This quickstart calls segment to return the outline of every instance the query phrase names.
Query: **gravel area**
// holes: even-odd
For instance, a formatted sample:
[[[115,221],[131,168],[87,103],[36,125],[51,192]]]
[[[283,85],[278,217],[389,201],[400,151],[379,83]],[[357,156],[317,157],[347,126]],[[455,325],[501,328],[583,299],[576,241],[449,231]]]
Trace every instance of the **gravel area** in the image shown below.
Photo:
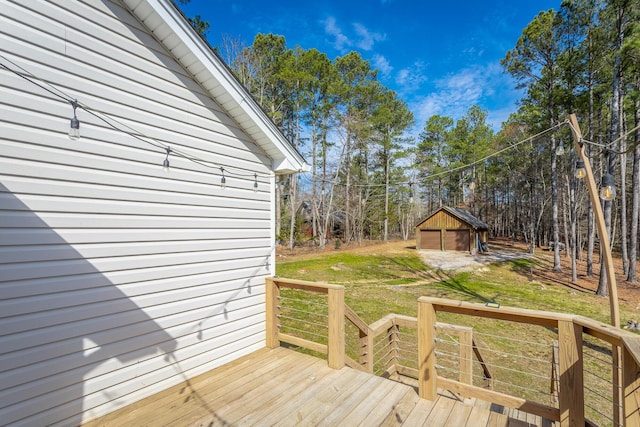
[[[530,253],[492,250],[487,253],[473,255],[462,252],[447,252],[424,250],[420,250],[419,253],[423,261],[428,265],[434,268],[449,271],[474,271],[479,269],[488,264],[498,262],[532,257]]]

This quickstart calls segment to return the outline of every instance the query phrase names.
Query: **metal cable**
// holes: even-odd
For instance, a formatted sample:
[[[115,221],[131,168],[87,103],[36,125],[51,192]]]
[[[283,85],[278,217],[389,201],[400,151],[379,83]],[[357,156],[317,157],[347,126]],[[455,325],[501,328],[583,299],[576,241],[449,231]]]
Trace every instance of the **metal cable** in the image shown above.
[[[301,313],[307,315],[315,316],[319,317],[328,318],[327,314],[311,312],[294,308],[292,307],[286,306],[288,307],[284,307],[278,306],[282,310],[289,311],[293,311],[299,313]]]
[[[523,343],[530,345],[536,345],[542,347],[552,347],[552,345],[548,344],[538,343],[525,340],[521,340],[519,339],[502,336],[484,333],[478,332],[474,330],[473,334],[478,335],[501,339],[513,341]]]
[[[613,403],[613,398],[609,396],[601,394],[601,393],[590,388],[585,385],[583,385],[583,388],[588,391],[597,396],[603,399],[608,401],[609,403]]]
[[[285,325],[280,325],[278,326],[282,329],[290,330],[302,333],[303,334],[307,334],[326,339],[328,339],[329,338],[325,335],[318,334],[310,331],[303,330],[289,326]]]
[[[303,320],[296,318],[286,316],[278,315],[278,318],[286,320],[290,320],[304,324],[311,325],[325,329],[329,327],[325,324],[322,324],[314,322]]]
[[[323,307],[328,308],[328,304],[326,303],[310,300],[302,300],[300,299],[283,296],[279,296],[278,298],[282,301],[290,301],[319,306]]]
[[[496,383],[502,384],[506,386],[513,387],[519,389],[528,391],[547,396],[549,393],[547,392],[529,388],[515,384],[509,383],[492,378],[492,382],[495,384]]]

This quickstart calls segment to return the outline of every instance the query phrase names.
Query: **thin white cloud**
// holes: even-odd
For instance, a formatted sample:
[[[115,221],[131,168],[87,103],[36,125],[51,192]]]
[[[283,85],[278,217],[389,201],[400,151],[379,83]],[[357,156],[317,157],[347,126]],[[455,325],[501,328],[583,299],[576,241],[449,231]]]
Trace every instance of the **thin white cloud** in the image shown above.
[[[353,26],[355,31],[359,38],[356,43],[358,47],[366,51],[369,51],[373,49],[375,43],[386,40],[386,35],[384,34],[369,31],[366,27],[358,23],[354,23]]]
[[[428,80],[424,72],[425,68],[425,64],[419,61],[410,67],[398,71],[395,78],[396,84],[400,86],[402,92],[412,92],[420,88],[423,83]]]
[[[350,35],[346,34],[338,24],[335,17],[331,16],[321,22],[324,26],[325,33],[333,38],[331,42],[334,48],[339,51],[344,53],[351,48],[356,47],[364,51],[370,51],[374,49],[375,44],[386,39],[386,34],[371,31],[363,25],[358,23],[352,23],[354,34]]]
[[[393,68],[385,57],[379,54],[374,54],[372,60],[373,58],[373,63],[374,67],[378,69],[382,74],[385,77],[389,76],[389,75],[393,69]]]
[[[508,76],[504,75],[499,64],[495,63],[486,65],[469,67],[435,82],[434,92],[414,103],[412,107],[418,123],[423,125],[429,117],[437,114],[447,116],[457,120],[463,116],[472,105],[479,105],[484,108],[488,108],[490,104],[498,103],[504,106],[498,109],[490,108],[493,113],[489,113],[488,122],[496,130],[500,128],[502,122],[507,118],[509,113],[515,110],[515,103],[518,97],[513,87],[513,83]]]
[[[351,41],[347,36],[343,34],[342,30],[337,26],[335,17],[329,17],[324,21],[323,21],[325,33],[329,35],[334,37],[333,45],[336,50],[341,51],[345,51],[349,47],[353,45]]]

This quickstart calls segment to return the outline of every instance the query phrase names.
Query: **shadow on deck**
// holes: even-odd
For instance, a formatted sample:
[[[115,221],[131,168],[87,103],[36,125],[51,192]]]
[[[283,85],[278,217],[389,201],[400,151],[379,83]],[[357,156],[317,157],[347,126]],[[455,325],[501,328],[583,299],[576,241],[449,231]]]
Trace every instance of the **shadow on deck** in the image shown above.
[[[257,426],[358,426],[474,426],[552,426],[552,423],[532,415],[469,399],[463,399],[450,392],[441,392],[435,401],[420,399],[414,387],[346,367],[339,370],[328,368],[327,361],[280,347],[273,349],[263,349],[83,425],[85,427],[134,425],[157,426],[234,426],[238,425]]]

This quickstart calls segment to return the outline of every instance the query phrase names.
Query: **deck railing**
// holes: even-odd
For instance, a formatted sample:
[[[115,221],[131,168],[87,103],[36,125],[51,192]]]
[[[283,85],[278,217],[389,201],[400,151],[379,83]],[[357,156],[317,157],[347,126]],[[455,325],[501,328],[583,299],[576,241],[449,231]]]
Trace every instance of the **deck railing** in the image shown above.
[[[581,316],[505,307],[491,307],[480,304],[425,297],[418,298],[418,318],[391,314],[369,325],[344,303],[344,286],[269,277],[266,283],[267,347],[276,347],[284,343],[326,354],[329,366],[336,369],[348,366],[389,377],[400,376],[416,378],[420,396],[427,399],[434,399],[438,389],[446,389],[467,397],[480,399],[540,416],[558,422],[560,426],[595,425],[640,426],[640,336]],[[503,336],[477,332],[475,325],[483,321],[491,332],[493,323],[500,329],[511,323],[541,328],[550,338],[550,343],[531,343],[541,346],[531,356],[498,351],[479,341],[504,340]],[[532,397],[522,385],[507,385],[506,379],[523,375],[525,384],[538,379],[547,386],[548,403]],[[454,325],[437,320],[444,313],[462,323],[473,326]],[[533,373],[520,371],[518,364],[534,364]],[[485,357],[482,352],[496,352],[495,356]],[[521,336],[514,342],[527,343]],[[546,361],[546,368],[534,365]]]

